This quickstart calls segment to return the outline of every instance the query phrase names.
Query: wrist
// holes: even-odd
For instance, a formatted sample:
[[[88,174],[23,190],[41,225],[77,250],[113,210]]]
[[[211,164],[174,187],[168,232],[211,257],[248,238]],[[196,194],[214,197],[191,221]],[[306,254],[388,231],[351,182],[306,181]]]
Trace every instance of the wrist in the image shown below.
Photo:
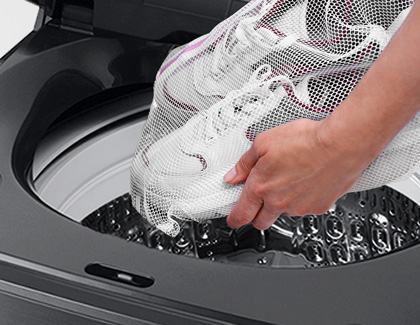
[[[367,165],[377,157],[391,140],[394,136],[370,125],[371,121],[353,116],[347,116],[351,109],[342,109],[332,113],[330,116],[319,122],[318,133],[317,137],[320,144],[329,153],[340,158],[345,157],[350,160],[356,159],[365,162]]]

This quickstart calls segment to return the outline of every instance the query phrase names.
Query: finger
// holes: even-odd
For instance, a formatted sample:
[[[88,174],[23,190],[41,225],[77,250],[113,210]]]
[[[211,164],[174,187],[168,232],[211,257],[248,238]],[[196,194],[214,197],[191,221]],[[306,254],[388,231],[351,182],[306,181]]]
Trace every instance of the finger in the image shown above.
[[[258,213],[263,203],[262,199],[258,198],[250,191],[250,187],[249,182],[247,182],[238,201],[231,214],[227,217],[227,222],[230,227],[234,229],[239,228],[251,222],[255,217]]]
[[[281,213],[281,211],[276,211],[273,209],[269,207],[269,205],[264,203],[263,207],[260,210],[257,215],[252,222],[253,225],[256,229],[261,230],[265,230],[272,226],[273,223],[277,220]]]
[[[247,152],[245,152],[237,163],[224,177],[224,181],[231,184],[236,184],[242,182],[246,180],[251,170],[258,161],[259,157],[255,150],[254,144]]]

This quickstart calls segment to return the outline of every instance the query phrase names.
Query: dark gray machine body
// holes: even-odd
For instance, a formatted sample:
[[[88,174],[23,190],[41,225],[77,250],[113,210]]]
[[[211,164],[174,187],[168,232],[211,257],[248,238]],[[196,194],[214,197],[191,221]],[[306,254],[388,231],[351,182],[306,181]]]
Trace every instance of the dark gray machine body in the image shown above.
[[[221,0],[178,0],[113,0],[75,1],[41,1],[41,11],[36,30],[0,61],[0,324],[210,324],[353,325],[418,324],[420,317],[420,246],[416,245],[401,251],[368,261],[345,266],[314,269],[272,269],[210,262],[162,252],[95,232],[69,220],[41,202],[34,192],[29,181],[32,161],[36,147],[50,125],[65,112],[70,115],[87,108],[114,105],[132,107],[144,105],[150,101],[150,88],[159,65],[173,44],[190,39],[205,32],[243,4],[239,1]],[[86,266],[98,263],[116,274],[107,278],[86,273]]]

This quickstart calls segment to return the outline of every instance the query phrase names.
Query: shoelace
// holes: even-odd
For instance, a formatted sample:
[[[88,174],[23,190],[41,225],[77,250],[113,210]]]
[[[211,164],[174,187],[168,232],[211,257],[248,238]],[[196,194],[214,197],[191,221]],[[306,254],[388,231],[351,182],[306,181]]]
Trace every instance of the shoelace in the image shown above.
[[[265,0],[261,3],[261,7],[258,14],[254,16],[242,19],[238,22],[237,26],[233,26],[228,29],[225,34],[222,42],[220,46],[216,46],[212,62],[211,71],[213,77],[217,80],[233,64],[240,54],[245,52],[251,45],[251,41],[247,38],[251,31],[250,26],[253,30],[254,23],[261,19],[266,14],[270,8],[268,4],[271,0]],[[259,6],[259,1],[254,1],[256,4],[255,9]],[[229,40],[231,44],[227,44]]]
[[[243,24],[242,20],[235,29],[235,26],[234,26],[227,30],[222,42],[220,45],[215,47],[215,52],[212,60],[211,73],[214,79],[218,80],[222,74],[226,73],[228,67],[232,66],[240,54],[245,52],[248,47],[249,49],[250,43],[241,28],[241,24]],[[232,42],[228,45],[228,41]],[[230,35],[235,35],[235,37]]]
[[[266,63],[257,69],[251,76],[247,84],[238,90],[232,91],[222,100],[208,110],[204,122],[205,142],[208,144],[215,139],[224,135],[229,128],[233,128],[243,119],[252,115],[254,120],[264,114],[264,110],[259,110],[262,104],[270,98],[274,96],[273,92],[270,88],[272,81],[267,82],[266,79],[272,74],[271,66]],[[275,81],[281,80],[278,76]]]

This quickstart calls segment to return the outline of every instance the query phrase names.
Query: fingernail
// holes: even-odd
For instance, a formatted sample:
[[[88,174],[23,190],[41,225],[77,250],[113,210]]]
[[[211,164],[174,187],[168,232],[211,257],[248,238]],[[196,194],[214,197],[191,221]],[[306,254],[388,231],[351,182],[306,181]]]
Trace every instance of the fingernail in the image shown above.
[[[227,182],[231,182],[236,176],[237,175],[236,166],[234,167],[228,171],[228,172],[224,177],[224,181]]]

